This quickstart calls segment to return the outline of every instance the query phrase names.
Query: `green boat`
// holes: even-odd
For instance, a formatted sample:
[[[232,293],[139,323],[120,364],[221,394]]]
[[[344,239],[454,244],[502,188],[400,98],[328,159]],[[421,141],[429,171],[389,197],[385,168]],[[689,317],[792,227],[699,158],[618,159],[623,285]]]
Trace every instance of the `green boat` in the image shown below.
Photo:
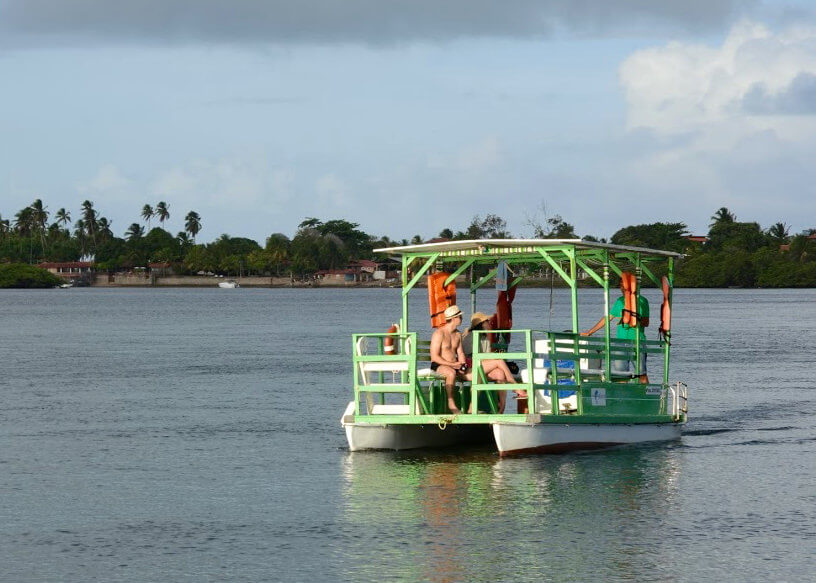
[[[402,262],[401,319],[391,330],[352,335],[354,393],[341,418],[350,450],[395,450],[456,445],[493,438],[500,455],[540,452],[550,453],[644,442],[678,440],[687,419],[687,386],[681,382],[670,383],[671,307],[675,261],[682,255],[666,251],[580,240],[534,239],[502,239],[437,242],[375,250]],[[569,288],[571,300],[571,331],[547,330],[537,326],[473,331],[471,379],[457,381],[453,395],[457,408],[452,412],[443,376],[431,368],[431,341],[417,332],[416,319],[429,317],[425,314],[409,314],[409,294],[424,282],[439,281],[444,290],[468,286],[471,313],[476,311],[476,291],[486,292],[492,287],[506,298],[526,279],[548,270]],[[661,320],[659,339],[646,339],[638,330],[637,318],[644,318],[640,296],[641,284],[663,288],[663,304],[652,319]],[[578,294],[590,287],[602,288],[603,303],[597,307],[600,334],[591,336],[579,331]],[[519,367],[511,382],[496,383],[484,373],[484,363],[491,361],[513,362]],[[632,325],[613,331],[612,312],[625,305],[617,314]],[[622,301],[609,297],[620,279],[624,283]],[[502,411],[502,395],[522,394],[522,398],[508,399]],[[649,355],[648,376],[643,369]]]

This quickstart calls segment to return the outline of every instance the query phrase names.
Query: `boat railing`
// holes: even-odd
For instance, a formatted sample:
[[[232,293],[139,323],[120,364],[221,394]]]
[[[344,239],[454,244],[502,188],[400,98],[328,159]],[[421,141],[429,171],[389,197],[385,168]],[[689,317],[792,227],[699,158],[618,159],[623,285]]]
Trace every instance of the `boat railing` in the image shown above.
[[[671,414],[674,419],[678,421],[687,417],[688,411],[688,396],[687,394],[688,388],[686,384],[682,382],[676,382],[675,384],[670,386],[669,391],[671,398],[672,405],[671,410]]]
[[[526,391],[528,396],[526,411],[544,414],[583,414],[595,404],[599,410],[630,412],[644,407],[666,413],[666,388],[661,385],[643,385],[627,390],[620,386],[621,381],[631,381],[638,373],[614,371],[613,361],[635,361],[637,353],[664,353],[665,343],[659,340],[642,340],[638,342],[614,338],[610,339],[608,351],[605,339],[586,336],[570,332],[559,332],[539,330],[496,330],[488,332],[475,331],[473,365],[474,375],[471,387],[471,399],[475,401],[480,393],[511,389]],[[480,365],[484,360],[522,361],[518,384],[500,384],[489,382]],[[496,339],[508,333],[515,338],[522,337],[523,351],[481,352],[480,335],[491,334]]]
[[[416,391],[416,333],[387,333],[353,334],[353,365],[355,400],[355,414],[360,415],[360,401],[365,400],[368,414],[409,414],[427,410],[427,403],[422,402],[423,396]],[[386,354],[386,343],[387,339],[394,348],[394,354]],[[398,403],[388,403],[387,395],[397,395]]]
[[[464,395],[461,405],[463,409],[471,408],[472,413],[459,416],[461,422],[475,422],[487,415],[498,415],[498,391],[527,391],[527,402],[516,410],[508,405],[502,418],[513,415],[627,415],[644,414],[679,415],[685,406],[685,392],[661,384],[641,385],[632,373],[615,373],[611,365],[614,360],[635,360],[637,352],[658,353],[665,349],[662,341],[641,341],[636,344],[627,340],[610,339],[608,351],[604,339],[582,336],[576,333],[518,329],[491,331],[495,339],[509,331],[517,348],[500,352],[479,350],[485,331],[473,331],[473,379],[471,383],[459,383]],[[355,414],[400,416],[449,417],[442,377],[430,370],[430,341],[418,341],[416,332],[353,334]],[[514,361],[520,368],[517,383],[497,383],[488,378],[482,364],[489,360]],[[394,353],[386,353],[386,339],[395,349]],[[361,403],[365,403],[365,412],[361,412]]]

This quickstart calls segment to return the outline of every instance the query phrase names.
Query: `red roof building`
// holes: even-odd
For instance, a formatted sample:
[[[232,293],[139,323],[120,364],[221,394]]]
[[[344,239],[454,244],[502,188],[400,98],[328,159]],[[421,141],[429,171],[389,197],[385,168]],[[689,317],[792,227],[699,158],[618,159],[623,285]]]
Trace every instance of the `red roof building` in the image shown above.
[[[690,236],[686,236],[686,239],[692,242],[699,243],[705,243],[709,240],[707,236],[702,236],[688,235]]]
[[[59,277],[69,280],[79,279],[93,273],[95,265],[91,262],[80,262],[46,262],[38,264],[38,267],[46,270]]]

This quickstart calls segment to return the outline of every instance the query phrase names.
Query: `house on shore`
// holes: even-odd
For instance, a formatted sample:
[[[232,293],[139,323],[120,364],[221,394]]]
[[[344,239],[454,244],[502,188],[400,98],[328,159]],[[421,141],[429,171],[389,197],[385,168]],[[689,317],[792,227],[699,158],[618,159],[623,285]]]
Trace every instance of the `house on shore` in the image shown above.
[[[153,263],[149,263],[148,267],[150,275],[157,277],[163,277],[173,275],[175,274],[174,270],[171,264],[167,262],[155,262]]]
[[[74,261],[76,262],[46,262],[38,264],[38,267],[44,269],[57,276],[69,282],[74,282],[84,279],[90,280],[94,272],[94,262]]]
[[[388,279],[396,279],[399,274],[393,270],[389,270],[389,264],[365,259],[360,260],[352,260],[344,269],[322,270],[315,273],[317,279],[326,283],[336,283],[350,284],[377,281],[385,281]]]

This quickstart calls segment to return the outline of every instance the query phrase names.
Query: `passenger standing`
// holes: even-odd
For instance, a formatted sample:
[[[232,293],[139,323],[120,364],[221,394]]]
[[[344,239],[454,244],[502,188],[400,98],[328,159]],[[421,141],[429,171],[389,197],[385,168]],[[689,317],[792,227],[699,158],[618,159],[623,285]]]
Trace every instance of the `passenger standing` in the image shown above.
[[[625,305],[623,278],[620,285],[621,296],[616,300],[611,309],[608,318],[603,317],[589,330],[581,335],[590,336],[603,327],[607,321],[616,318],[620,318],[616,332],[616,337],[634,343],[639,336],[641,342],[646,340],[644,329],[649,326],[649,317],[650,313],[648,299],[638,294],[637,323],[634,327],[622,322]],[[616,372],[636,372],[634,360],[612,360],[612,370]],[[640,351],[640,382],[644,384],[649,383],[648,379],[646,362],[647,356],[645,350]]]

